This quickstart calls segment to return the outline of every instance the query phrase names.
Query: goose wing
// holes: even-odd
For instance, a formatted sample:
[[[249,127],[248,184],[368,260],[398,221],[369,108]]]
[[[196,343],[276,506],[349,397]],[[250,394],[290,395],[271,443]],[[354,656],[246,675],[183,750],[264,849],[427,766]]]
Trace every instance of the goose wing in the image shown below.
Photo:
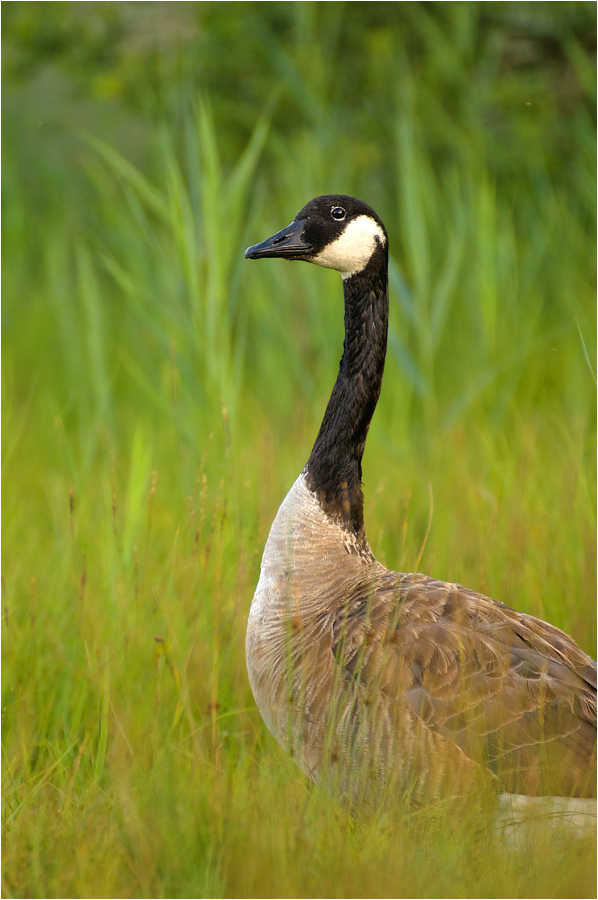
[[[396,768],[397,747],[417,747],[416,778],[429,782],[435,762],[433,756],[447,760],[442,767],[470,778],[476,769],[491,772],[501,791],[534,795],[596,796],[596,664],[562,631],[529,615],[525,615],[459,585],[441,582],[421,575],[406,575],[384,571],[374,587],[356,586],[348,603],[338,610],[334,628],[333,653],[343,681],[355,690],[354,718],[369,708],[369,743],[386,766]]]

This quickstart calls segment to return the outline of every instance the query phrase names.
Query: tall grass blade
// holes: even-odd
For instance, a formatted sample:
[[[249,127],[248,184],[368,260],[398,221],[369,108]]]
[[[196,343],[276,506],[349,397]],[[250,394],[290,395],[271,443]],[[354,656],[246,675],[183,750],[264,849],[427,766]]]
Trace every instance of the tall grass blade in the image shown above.
[[[110,708],[110,661],[107,649],[104,655],[104,661],[102,673],[99,708],[98,733],[98,743],[94,771],[95,782],[99,782],[104,772],[108,739]]]

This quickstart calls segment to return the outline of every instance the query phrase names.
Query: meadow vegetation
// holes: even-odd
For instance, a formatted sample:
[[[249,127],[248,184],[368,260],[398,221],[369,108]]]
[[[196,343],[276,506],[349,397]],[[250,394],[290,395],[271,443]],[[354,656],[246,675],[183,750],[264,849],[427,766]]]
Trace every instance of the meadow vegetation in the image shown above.
[[[385,381],[363,460],[366,524],[373,551],[388,566],[461,583],[568,630],[588,653],[596,656],[595,379],[595,6],[589,3],[20,3],[4,4],[3,449],[2,639],[3,897],[594,897],[595,838],[545,831],[519,847],[505,846],[475,799],[466,811],[401,809],[369,821],[354,818],[311,785],[267,733],[250,693],[244,658],[245,623],[268,530],[279,504],[307,458],[334,380],[342,346],[342,286],[336,273],[279,261],[245,262],[242,250],[286,225],[307,200],[327,191],[353,194],[371,203],[388,225],[391,253],[391,325]]]

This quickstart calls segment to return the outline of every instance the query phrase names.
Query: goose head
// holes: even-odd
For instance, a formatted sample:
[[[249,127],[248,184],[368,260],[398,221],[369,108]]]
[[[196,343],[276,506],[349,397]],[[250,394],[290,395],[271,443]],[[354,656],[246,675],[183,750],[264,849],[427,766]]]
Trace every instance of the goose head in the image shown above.
[[[316,198],[308,203],[288,226],[264,241],[245,250],[245,257],[249,259],[272,258],[277,257],[293,260],[302,260],[338,271],[344,279],[350,278],[364,270],[373,261],[386,266],[388,241],[385,227],[375,211],[366,203],[350,196],[333,194]]]

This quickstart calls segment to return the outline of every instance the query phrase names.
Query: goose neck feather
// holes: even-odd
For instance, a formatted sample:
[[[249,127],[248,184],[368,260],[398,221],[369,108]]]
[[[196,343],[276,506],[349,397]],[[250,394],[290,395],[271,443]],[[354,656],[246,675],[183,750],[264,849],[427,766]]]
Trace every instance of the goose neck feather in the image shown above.
[[[363,270],[344,281],[345,319],[345,342],[338,375],[317,437],[306,467],[307,484],[316,495],[324,511],[331,517],[341,522],[346,529],[358,535],[364,535],[362,479],[362,459],[369,427],[380,395],[387,344],[389,302],[387,272],[388,254],[386,245],[378,244],[370,260]]]

